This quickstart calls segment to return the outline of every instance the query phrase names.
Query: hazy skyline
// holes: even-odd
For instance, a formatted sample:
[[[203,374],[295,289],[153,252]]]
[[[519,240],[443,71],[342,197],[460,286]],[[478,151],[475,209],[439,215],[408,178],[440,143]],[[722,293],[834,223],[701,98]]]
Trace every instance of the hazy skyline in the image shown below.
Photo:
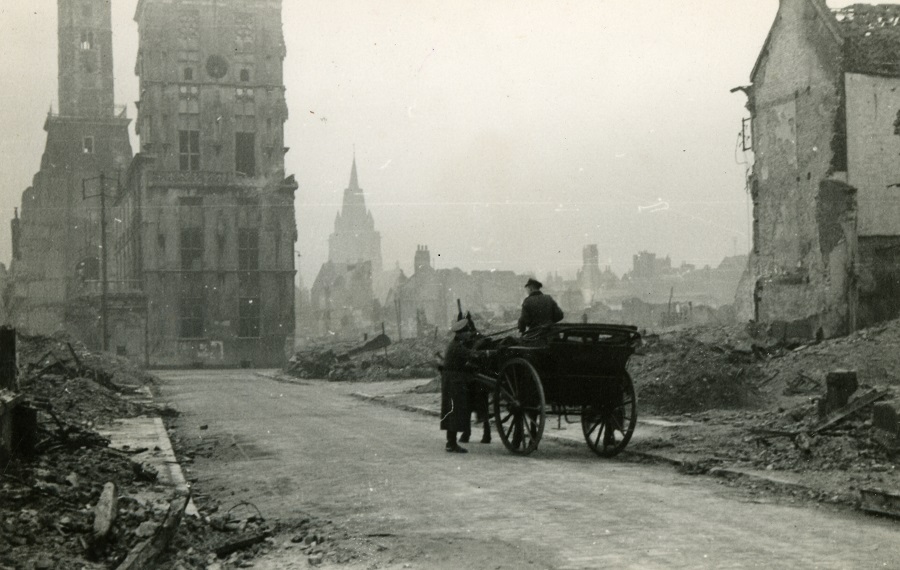
[[[284,66],[290,117],[286,125],[286,173],[297,178],[298,268],[307,287],[327,257],[327,241],[348,180],[355,146],[360,182],[381,237],[385,268],[399,264],[409,274],[416,245],[428,245],[437,268],[507,269],[574,276],[585,244],[598,243],[602,263],[620,274],[630,268],[632,255],[642,250],[671,256],[674,264],[716,265],[726,256],[749,251],[749,207],[745,187],[745,158],[736,145],[747,98],[729,89],[746,83],[777,9],[778,0],[621,0],[439,1],[386,0],[377,2],[285,0],[283,13],[287,55]],[[56,0],[38,0],[28,3],[0,0],[0,55],[3,71],[0,154],[0,216],[8,221],[39,166],[45,140],[42,125],[49,107],[57,108]],[[126,103],[132,120],[139,89],[133,72],[137,46],[136,0],[113,0],[113,16],[117,103]],[[10,263],[9,224],[0,229],[0,262]],[[829,1],[832,8],[854,3]]]

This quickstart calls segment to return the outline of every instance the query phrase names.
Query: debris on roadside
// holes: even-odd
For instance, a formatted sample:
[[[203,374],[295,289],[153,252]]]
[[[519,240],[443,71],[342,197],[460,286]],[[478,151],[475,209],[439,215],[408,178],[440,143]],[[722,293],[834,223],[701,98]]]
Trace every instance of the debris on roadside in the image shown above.
[[[429,378],[437,374],[435,352],[442,353],[445,348],[448,339],[437,334],[428,337],[405,339],[388,344],[383,342],[378,343],[376,348],[364,351],[359,350],[362,346],[344,342],[326,343],[309,347],[299,351],[290,359],[286,372],[295,377],[305,379],[325,379],[335,381],[370,381],[396,379]]]
[[[757,387],[763,380],[762,369],[752,352],[725,345],[701,341],[689,332],[681,331],[673,334],[645,336],[640,356],[629,361],[629,370],[635,381],[639,401],[643,410],[659,414],[695,412],[713,409],[738,409],[752,407],[762,402]]]
[[[219,563],[221,570],[249,565],[254,557],[277,546],[272,537],[297,532],[298,523],[265,521],[260,513],[232,517],[232,522],[221,529],[214,528],[211,518],[220,508],[212,497],[196,497],[202,518],[183,516],[190,495],[180,494],[159,482],[157,470],[134,459],[143,449],[113,449],[97,429],[114,420],[159,412],[156,407],[144,401],[155,380],[126,361],[110,355],[96,355],[64,337],[18,337],[19,395],[35,413],[33,454],[29,457],[14,457],[0,473],[0,569],[37,568],[68,570],[87,568],[120,568],[124,570],[153,567],[205,570]],[[307,522],[305,527],[324,537],[325,524]],[[320,539],[315,553],[329,554],[335,550]],[[172,420],[172,410],[163,410],[167,419]]]

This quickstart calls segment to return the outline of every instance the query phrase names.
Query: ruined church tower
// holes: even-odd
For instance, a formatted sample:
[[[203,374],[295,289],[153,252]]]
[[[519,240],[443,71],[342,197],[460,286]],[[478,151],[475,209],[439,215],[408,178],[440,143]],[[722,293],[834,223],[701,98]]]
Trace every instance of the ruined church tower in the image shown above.
[[[117,180],[127,169],[132,156],[125,108],[114,105],[111,9],[110,0],[58,0],[58,112],[49,112],[44,125],[47,137],[40,168],[22,198],[21,217],[13,223],[16,235],[11,272],[10,316],[12,324],[35,335],[67,330],[93,348],[102,346],[98,316],[99,281],[102,261],[100,192],[112,199]]]
[[[111,17],[111,0],[59,0],[58,7],[59,67],[58,71],[59,109],[61,115],[83,117],[111,117],[114,111],[113,91],[114,87]]]
[[[366,261],[371,262],[373,277],[382,274],[381,238],[380,233],[375,230],[374,221],[371,212],[367,211],[363,189],[359,186],[356,162],[354,157],[352,165],[349,185],[344,191],[341,211],[336,215],[334,231],[329,238],[329,262],[344,264],[353,264]]]

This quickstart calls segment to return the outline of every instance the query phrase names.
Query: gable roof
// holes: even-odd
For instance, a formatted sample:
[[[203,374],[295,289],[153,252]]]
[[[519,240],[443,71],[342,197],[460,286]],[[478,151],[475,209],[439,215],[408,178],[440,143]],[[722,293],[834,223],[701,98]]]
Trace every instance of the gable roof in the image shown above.
[[[803,0],[811,5],[825,26],[839,46],[843,44],[843,35],[835,17],[827,6],[824,0]],[[780,3],[778,12],[775,19],[770,29],[750,74],[751,80],[755,77],[761,65],[764,58],[768,52],[769,46],[772,40],[772,35],[778,21],[781,16],[781,7],[782,3]]]
[[[843,55],[843,71],[871,75],[900,77],[900,4],[870,4],[860,3],[832,10],[828,8],[824,0],[802,0],[809,3],[841,48]],[[777,15],[751,72],[751,80],[755,77],[767,53],[777,21]]]
[[[843,50],[845,71],[864,74],[900,77],[900,4],[855,4],[850,6],[833,11],[835,21],[838,25],[845,40]]]

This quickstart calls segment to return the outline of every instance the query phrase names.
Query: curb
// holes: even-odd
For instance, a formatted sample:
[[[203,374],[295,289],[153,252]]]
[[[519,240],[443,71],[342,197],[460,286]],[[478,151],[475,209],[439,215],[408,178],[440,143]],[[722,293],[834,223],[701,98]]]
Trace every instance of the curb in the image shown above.
[[[128,450],[147,449],[130,457],[134,463],[143,463],[151,466],[158,472],[160,481],[164,486],[172,488],[179,495],[190,495],[190,487],[185,478],[181,467],[174,453],[170,438],[161,418],[157,416],[140,416],[140,417],[115,420],[112,424],[97,431],[110,440],[110,447]],[[193,502],[189,501],[185,510],[185,515],[197,517],[199,514]]]
[[[766,476],[744,469],[733,467],[715,467],[709,470],[706,474],[713,477],[734,479],[741,478],[799,490],[817,492],[814,488],[800,483],[773,476]],[[435,410],[421,406],[408,405],[390,401],[383,396],[376,396],[359,392],[354,392],[349,395],[359,400],[409,412],[435,417],[439,417],[439,413]],[[691,467],[699,462],[652,452],[629,450],[622,450],[622,455],[646,459],[659,463],[668,464],[680,468]],[[545,433],[543,437],[551,439],[560,444],[572,447],[584,447],[584,442],[551,434]]]

